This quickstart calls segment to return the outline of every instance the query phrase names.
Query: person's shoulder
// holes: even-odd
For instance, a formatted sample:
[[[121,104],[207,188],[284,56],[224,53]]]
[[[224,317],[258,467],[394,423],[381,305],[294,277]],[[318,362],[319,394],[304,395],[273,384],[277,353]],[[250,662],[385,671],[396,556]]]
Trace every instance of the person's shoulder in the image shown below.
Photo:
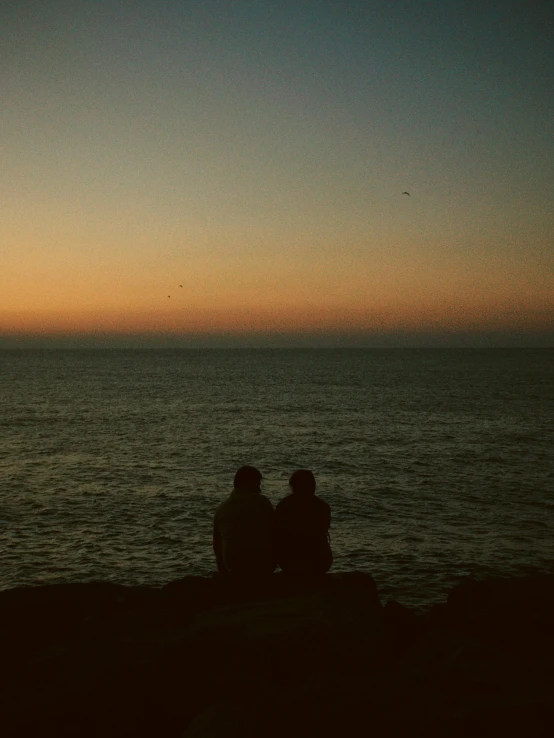
[[[315,503],[317,504],[322,508],[324,508],[330,510],[330,506],[329,505],[325,500],[318,496],[314,495],[314,499],[318,502]]]
[[[273,511],[273,505],[269,499],[265,495],[261,494],[260,493],[257,497],[257,498],[261,503],[264,507],[270,507]]]
[[[228,507],[231,499],[230,495],[229,497],[228,495],[225,499],[220,502],[216,508],[215,512],[215,516],[216,515],[227,507]]]
[[[278,502],[277,507],[277,509],[282,509],[286,508],[290,505],[293,500],[293,496],[292,494],[288,494]]]

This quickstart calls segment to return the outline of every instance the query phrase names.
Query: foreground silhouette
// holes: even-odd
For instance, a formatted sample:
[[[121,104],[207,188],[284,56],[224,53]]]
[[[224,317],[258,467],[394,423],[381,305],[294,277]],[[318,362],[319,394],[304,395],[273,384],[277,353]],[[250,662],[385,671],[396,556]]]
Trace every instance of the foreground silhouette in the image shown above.
[[[232,494],[217,507],[214,519],[213,536],[213,546],[218,570],[221,574],[244,578],[259,578],[272,573],[276,566],[274,548],[274,509],[269,499],[262,494],[260,488],[262,476],[258,469],[248,465],[240,468],[235,474]]]
[[[291,493],[277,504],[275,519],[277,560],[280,567],[284,573],[304,576],[315,576],[324,574],[330,569],[332,562],[332,553],[329,541],[329,533],[331,514],[329,505],[315,494],[316,486],[315,477],[311,471],[302,469],[294,472],[289,481]]]
[[[289,479],[290,494],[280,501],[275,512],[269,499],[261,493],[262,474],[254,467],[246,465],[240,468],[235,475],[232,493],[218,507],[214,516],[213,537],[213,548],[219,573],[228,577],[254,582],[271,574],[278,565],[285,574],[306,577],[320,576],[328,572],[332,564],[332,554],[329,538],[331,514],[329,505],[315,494],[316,482],[312,472],[304,469],[295,471]]]
[[[490,738],[494,736],[551,736],[554,722],[554,632],[554,575],[464,583],[451,590],[447,601],[420,617],[395,602],[382,605],[370,575],[354,571],[305,580],[280,574],[267,578],[265,596],[243,598],[225,577],[186,577],[160,588],[97,582],[26,587],[0,592],[0,646],[3,654],[0,675],[0,735],[12,738],[44,736],[91,738],[204,738],[217,736],[249,738],[292,738],[383,735],[392,738]]]

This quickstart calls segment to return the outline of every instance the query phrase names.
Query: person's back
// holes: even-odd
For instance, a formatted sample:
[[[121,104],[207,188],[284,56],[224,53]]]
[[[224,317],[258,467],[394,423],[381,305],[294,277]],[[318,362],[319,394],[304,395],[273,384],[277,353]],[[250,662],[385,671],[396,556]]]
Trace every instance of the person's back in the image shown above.
[[[214,530],[213,545],[219,571],[226,574],[255,576],[271,573],[275,567],[275,560],[273,539],[274,510],[270,501],[260,491],[261,473],[253,467],[245,466],[238,470],[235,476],[234,488],[230,496],[218,506],[214,519]]]
[[[277,504],[275,519],[277,544],[277,557],[280,568],[286,573],[305,575],[314,575],[326,573],[332,565],[332,554],[329,542],[329,531],[331,516],[329,505],[315,494],[315,479],[311,471],[299,470],[293,474],[289,482],[292,492]]]

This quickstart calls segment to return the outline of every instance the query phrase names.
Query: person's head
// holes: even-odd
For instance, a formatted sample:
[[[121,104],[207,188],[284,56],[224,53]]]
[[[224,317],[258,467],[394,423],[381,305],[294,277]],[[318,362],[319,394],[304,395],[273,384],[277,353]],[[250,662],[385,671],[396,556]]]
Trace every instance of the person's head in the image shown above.
[[[246,490],[254,492],[260,492],[260,484],[262,479],[262,475],[259,470],[252,466],[246,465],[238,469],[234,478],[234,488]]]
[[[293,494],[307,495],[311,495],[315,494],[316,484],[314,474],[309,470],[302,469],[294,472],[289,480],[289,485]]]

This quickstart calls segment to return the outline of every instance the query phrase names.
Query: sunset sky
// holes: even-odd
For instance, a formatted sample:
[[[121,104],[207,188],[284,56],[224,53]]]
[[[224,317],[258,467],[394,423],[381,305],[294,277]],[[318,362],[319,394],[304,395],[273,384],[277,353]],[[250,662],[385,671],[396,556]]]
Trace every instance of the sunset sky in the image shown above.
[[[11,1],[0,4],[0,347],[43,345],[554,345],[554,4],[550,1],[474,0],[321,0],[317,2],[266,0]]]

